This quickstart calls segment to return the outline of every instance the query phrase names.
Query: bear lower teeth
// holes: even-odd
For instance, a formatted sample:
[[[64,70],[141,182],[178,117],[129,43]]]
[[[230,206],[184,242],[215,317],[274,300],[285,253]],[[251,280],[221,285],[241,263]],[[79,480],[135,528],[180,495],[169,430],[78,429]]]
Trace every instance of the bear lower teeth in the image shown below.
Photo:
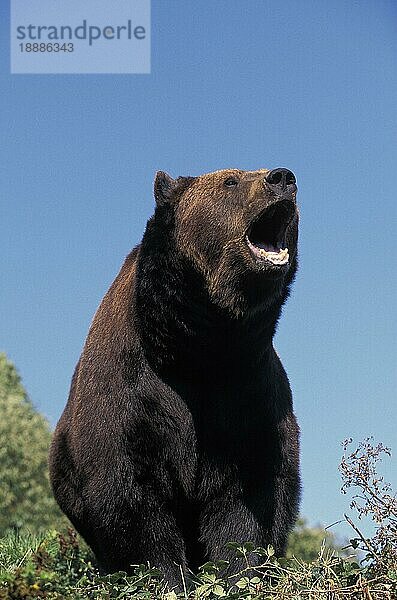
[[[275,264],[283,264],[289,261],[289,256],[288,249],[286,248],[284,249],[280,249],[280,251],[278,252],[266,251],[263,249],[259,249],[259,255],[264,258]]]
[[[266,250],[258,245],[251,242],[247,235],[246,240],[248,245],[252,252],[256,257],[261,259],[265,259],[273,264],[278,265],[283,265],[288,263],[289,259],[289,255],[288,248],[278,250],[277,251],[275,247],[274,250]],[[273,248],[273,246],[267,245],[269,246]],[[260,245],[265,245],[264,243]]]

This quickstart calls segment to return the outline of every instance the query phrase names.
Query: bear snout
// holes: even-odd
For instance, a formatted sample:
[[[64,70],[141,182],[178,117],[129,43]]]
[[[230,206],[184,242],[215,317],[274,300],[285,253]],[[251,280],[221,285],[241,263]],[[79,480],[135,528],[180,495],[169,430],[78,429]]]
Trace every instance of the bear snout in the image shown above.
[[[284,191],[288,187],[292,185],[296,187],[296,178],[292,171],[285,168],[277,168],[272,170],[265,176],[264,181],[265,183],[280,189]]]

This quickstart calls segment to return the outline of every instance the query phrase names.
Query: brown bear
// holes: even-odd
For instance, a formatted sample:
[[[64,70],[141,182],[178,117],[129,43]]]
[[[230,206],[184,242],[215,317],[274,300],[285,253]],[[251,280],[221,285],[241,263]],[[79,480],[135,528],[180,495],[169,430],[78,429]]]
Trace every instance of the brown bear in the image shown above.
[[[55,432],[50,455],[51,482],[57,502],[93,550],[103,571],[131,570],[131,565],[147,562],[161,570],[170,586],[180,586],[180,573],[208,561],[227,557],[225,543],[250,541],[259,546],[272,544],[278,556],[284,552],[288,534],[296,518],[300,492],[299,463],[299,431],[293,412],[290,384],[272,342],[281,308],[286,299],[297,268],[298,215],[295,178],[291,170],[279,169],[250,171],[228,169],[193,177],[172,178],[163,172],[156,174],[154,189],[157,208],[148,223],[141,244],[130,253],[96,313],[72,381],[69,399]]]

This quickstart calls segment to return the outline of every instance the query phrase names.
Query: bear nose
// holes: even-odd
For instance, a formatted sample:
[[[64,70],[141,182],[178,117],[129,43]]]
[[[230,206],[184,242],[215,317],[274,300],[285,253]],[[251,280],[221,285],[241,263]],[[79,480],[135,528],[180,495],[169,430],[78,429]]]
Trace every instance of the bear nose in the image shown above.
[[[295,176],[290,170],[283,168],[277,168],[270,171],[265,178],[265,182],[272,185],[280,187],[281,189],[285,189],[287,185],[295,184],[296,180]]]

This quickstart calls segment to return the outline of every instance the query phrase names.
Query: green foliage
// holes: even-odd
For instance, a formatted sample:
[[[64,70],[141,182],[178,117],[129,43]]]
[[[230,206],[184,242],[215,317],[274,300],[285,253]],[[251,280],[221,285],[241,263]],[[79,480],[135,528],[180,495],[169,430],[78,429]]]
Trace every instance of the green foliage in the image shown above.
[[[287,558],[295,557],[306,562],[311,562],[317,559],[319,551],[323,544],[327,548],[333,550],[336,554],[343,555],[344,553],[342,549],[331,532],[320,527],[309,527],[305,518],[299,518],[296,525],[289,538],[287,552]]]
[[[364,561],[369,562],[378,573],[387,573],[390,569],[397,572],[397,494],[393,492],[391,484],[385,481],[379,472],[379,464],[385,456],[391,457],[391,449],[386,447],[381,443],[375,444],[371,437],[359,442],[357,448],[349,454],[348,449],[352,442],[350,438],[343,442],[344,452],[339,468],[342,478],[343,484],[341,489],[342,493],[353,492],[350,508],[354,510],[359,520],[363,518],[371,518],[375,531],[371,539],[365,537],[349,515],[345,515],[345,519],[353,529],[356,535],[351,541],[351,547],[360,549],[365,555]]]
[[[0,353],[0,393],[3,393],[5,395],[15,395],[19,397],[26,397],[25,391],[21,383],[20,377],[12,363],[8,361],[4,353]]]
[[[224,598],[231,600],[269,600],[281,598],[285,600],[343,600],[383,600],[395,598],[397,593],[397,576],[391,572],[380,576],[366,568],[337,557],[331,552],[323,549],[312,564],[292,559],[276,559],[272,548],[256,548],[251,544],[228,544],[229,548],[234,549],[236,557],[244,556],[246,568],[239,572],[233,569],[233,560],[230,564],[233,577],[225,577],[223,573],[226,561],[210,562],[201,567],[198,574],[184,580],[184,591],[180,593],[168,590],[158,571],[146,565],[138,565],[131,577],[122,572],[101,576],[92,564],[90,554],[80,548],[73,530],[69,530],[66,536],[53,531],[47,534],[39,543],[35,539],[30,546],[20,539],[12,540],[12,535],[0,543],[0,565],[4,564],[10,547],[14,548],[14,567],[0,570],[0,600],[32,600],[36,598],[86,600],[92,599],[175,600],[198,600]],[[259,556],[261,566],[253,566]],[[19,556],[15,555],[15,548],[19,548]]]
[[[47,457],[51,434],[47,421],[34,408],[27,396],[15,367],[9,362],[4,354],[0,354],[0,518],[0,535],[4,535],[8,530],[25,528],[34,533],[56,526],[61,527],[63,519],[53,499],[49,484],[47,462]]]

